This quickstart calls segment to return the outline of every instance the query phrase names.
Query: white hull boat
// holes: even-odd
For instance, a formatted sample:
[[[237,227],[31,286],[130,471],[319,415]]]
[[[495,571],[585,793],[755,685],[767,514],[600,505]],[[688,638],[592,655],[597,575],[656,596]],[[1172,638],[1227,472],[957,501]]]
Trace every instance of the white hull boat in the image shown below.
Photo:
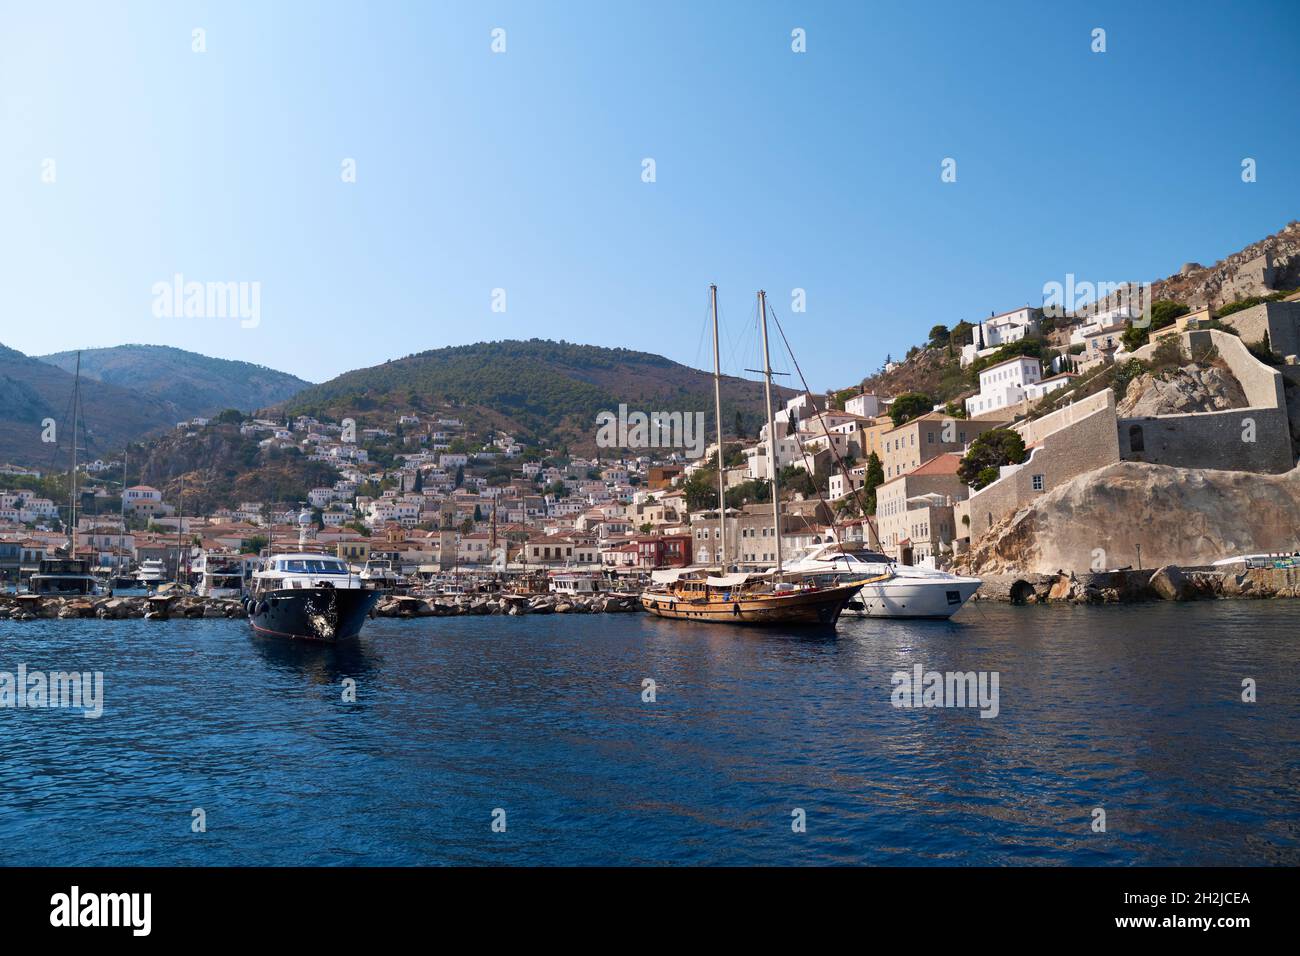
[[[844,552],[836,544],[827,544],[810,549],[784,564],[784,573],[824,578],[827,583],[875,578],[888,574],[887,578],[865,584],[845,608],[845,615],[873,618],[914,618],[947,619],[957,612],[976,592],[983,582],[977,578],[960,576],[932,569],[896,564],[883,555],[872,552]]]

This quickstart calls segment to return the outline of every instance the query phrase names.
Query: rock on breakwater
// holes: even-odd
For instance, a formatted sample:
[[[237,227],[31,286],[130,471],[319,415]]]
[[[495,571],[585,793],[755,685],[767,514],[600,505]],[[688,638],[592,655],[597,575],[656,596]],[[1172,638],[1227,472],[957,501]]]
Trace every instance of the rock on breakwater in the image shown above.
[[[69,596],[10,594],[0,596],[0,620],[25,621],[39,619],[137,619],[164,620],[174,618],[236,618],[245,616],[239,601],[201,597],[194,595],[139,596]]]
[[[548,595],[519,595],[504,594],[454,597],[389,596],[380,601],[374,611],[375,616],[404,618],[467,615],[508,615],[564,613],[619,613],[643,610],[638,595],[618,594],[588,596]]]
[[[1237,598],[1300,598],[1300,568],[1186,567],[1167,565],[1156,569],[1089,572],[1060,571],[1054,574],[1000,574],[987,576],[975,599],[1016,604],[1104,604]]]

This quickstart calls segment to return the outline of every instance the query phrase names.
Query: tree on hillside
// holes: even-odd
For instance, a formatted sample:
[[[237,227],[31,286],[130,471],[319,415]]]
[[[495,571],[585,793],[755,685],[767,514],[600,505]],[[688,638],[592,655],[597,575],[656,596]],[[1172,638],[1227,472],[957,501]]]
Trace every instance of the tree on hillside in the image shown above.
[[[1146,344],[1151,332],[1172,325],[1180,317],[1189,313],[1191,309],[1186,305],[1170,300],[1156,300],[1151,307],[1151,319],[1149,327],[1130,325],[1121,335],[1121,341],[1127,351],[1132,352]]]
[[[717,482],[717,473],[715,469],[707,467],[703,467],[694,471],[683,487],[688,512],[714,508],[718,507]]]
[[[947,326],[942,324],[936,324],[930,329],[928,337],[930,346],[941,347],[947,345],[950,340],[951,333]]]
[[[741,438],[745,437],[741,413],[738,408],[735,413],[735,417],[734,428],[736,437]]]
[[[976,437],[958,467],[958,477],[973,488],[979,490],[997,479],[1002,466],[1022,463],[1026,457],[1025,440],[1016,432],[1005,427],[988,431]]]
[[[892,404],[889,413],[895,427],[899,426],[910,420],[931,410],[934,404],[933,400],[929,395],[919,392],[908,392],[897,397]]]
[[[951,330],[949,336],[949,340],[952,345],[959,347],[969,344],[973,341],[973,328],[972,324],[965,320],[960,320]]]

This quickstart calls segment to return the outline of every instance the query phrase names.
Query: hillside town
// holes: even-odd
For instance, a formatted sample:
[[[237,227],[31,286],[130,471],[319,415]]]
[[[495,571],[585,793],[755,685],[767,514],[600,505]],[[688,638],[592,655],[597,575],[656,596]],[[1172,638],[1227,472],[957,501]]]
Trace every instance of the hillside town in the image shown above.
[[[790,397],[752,439],[733,434],[692,460],[683,449],[623,448],[589,458],[525,444],[504,431],[474,434],[452,410],[398,413],[391,421],[359,427],[352,419],[199,417],[176,424],[179,436],[235,426],[242,438],[331,467],[337,478],[292,501],[249,500],[199,515],[187,510],[183,492],[124,482],[122,459],[85,461],[75,520],[76,556],[106,574],[122,574],[151,561],[174,581],[216,562],[252,567],[261,551],[296,547],[305,523],[313,544],[358,567],[377,562],[412,580],[445,581],[466,573],[585,569],[615,577],[695,564],[760,569],[776,561],[769,460],[774,458],[780,488],[781,553],[788,556],[829,542],[880,552],[896,563],[945,568],[971,554],[1008,517],[1077,476],[1123,461],[1276,474],[1292,469],[1299,426],[1287,396],[1300,381],[1300,298],[1278,293],[1233,309],[1184,307],[1147,325],[1130,300],[1070,315],[1024,306],[932,333],[927,351],[948,356],[975,387],[944,402],[918,392],[891,394],[863,387]],[[10,465],[0,471],[0,581],[19,583],[70,540],[68,504],[21,486],[42,473]],[[890,361],[877,383],[907,365]],[[728,498],[720,514],[717,467]]]

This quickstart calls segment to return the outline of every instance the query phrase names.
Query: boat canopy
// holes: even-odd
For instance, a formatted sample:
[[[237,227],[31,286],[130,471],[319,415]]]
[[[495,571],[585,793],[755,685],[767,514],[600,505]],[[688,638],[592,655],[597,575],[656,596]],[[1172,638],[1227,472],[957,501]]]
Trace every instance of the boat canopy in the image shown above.
[[[677,581],[691,569],[684,568],[655,570],[651,572],[651,580],[657,584],[671,584]]]
[[[748,573],[733,573],[724,575],[716,576],[710,575],[707,579],[707,584],[711,587],[726,588],[737,587],[746,583],[754,576]]]

